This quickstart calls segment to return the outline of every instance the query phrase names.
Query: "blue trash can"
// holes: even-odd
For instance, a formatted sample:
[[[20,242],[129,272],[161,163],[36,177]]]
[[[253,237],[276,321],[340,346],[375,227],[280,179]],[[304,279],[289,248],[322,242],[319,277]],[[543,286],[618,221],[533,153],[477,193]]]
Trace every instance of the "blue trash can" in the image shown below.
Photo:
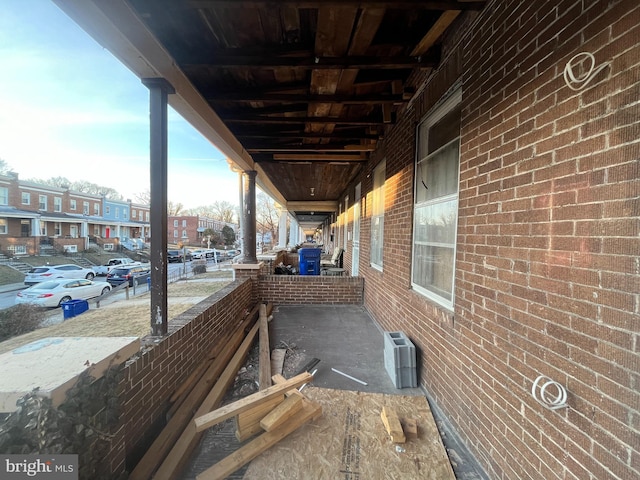
[[[320,269],[321,249],[317,248],[301,248],[299,251],[299,263],[300,275],[320,275]]]
[[[65,319],[72,318],[88,310],[88,302],[85,300],[70,300],[61,304],[63,311],[63,318]]]

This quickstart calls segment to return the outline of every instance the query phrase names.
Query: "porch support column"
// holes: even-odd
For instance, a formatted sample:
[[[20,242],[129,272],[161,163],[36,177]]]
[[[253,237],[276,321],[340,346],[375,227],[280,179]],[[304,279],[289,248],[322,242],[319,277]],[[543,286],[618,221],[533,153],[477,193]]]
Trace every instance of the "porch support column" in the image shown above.
[[[174,89],[164,78],[148,78],[141,81],[150,90],[150,228],[152,232],[150,251],[151,273],[151,335],[156,336],[167,335],[168,329],[167,272],[167,170],[167,141],[168,137],[167,100],[169,94],[175,93]]]
[[[245,171],[243,177],[244,182],[243,189],[243,226],[244,230],[243,234],[243,255],[239,263],[246,264],[257,264],[256,251],[256,203],[255,182],[257,171]]]
[[[287,237],[286,235],[288,211],[284,208],[283,208],[280,213],[278,232],[279,233],[278,246],[283,248],[287,246]]]
[[[291,219],[289,237],[289,245],[294,246],[298,244],[299,243],[299,239],[298,235],[299,231],[299,226],[295,217],[292,217]]]

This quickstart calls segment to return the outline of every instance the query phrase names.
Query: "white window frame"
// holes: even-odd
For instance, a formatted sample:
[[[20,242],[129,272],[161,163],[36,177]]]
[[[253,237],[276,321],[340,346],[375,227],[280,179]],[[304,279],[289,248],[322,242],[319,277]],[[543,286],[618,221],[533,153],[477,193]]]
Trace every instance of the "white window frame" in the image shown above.
[[[421,130],[428,132],[430,127],[434,125],[460,105],[461,101],[461,90],[457,89],[439,105],[424,117],[416,129],[416,142],[415,175],[413,218],[412,256],[411,269],[411,287],[417,292],[449,310],[453,310],[453,306],[455,302],[455,264],[457,244],[458,209],[459,201],[460,149],[459,150],[460,135],[421,158],[421,141],[428,141],[427,137],[421,138]],[[419,221],[418,209],[425,209],[442,207],[454,201],[453,210],[455,214],[453,242],[452,244],[451,287],[450,299],[445,297],[414,282],[414,274],[417,250],[416,241],[417,226],[415,222]],[[420,164],[441,152],[446,148],[453,146],[454,142],[458,142],[457,173],[457,187],[456,192],[443,195],[421,202],[417,201],[418,188],[424,188],[418,183],[423,181],[420,173]],[[449,248],[449,243],[440,244],[433,241],[423,241],[420,245]]]
[[[42,211],[47,211],[47,196],[45,195],[39,195],[39,210]]]
[[[62,198],[60,197],[54,197],[54,212],[62,212]]]
[[[83,202],[83,214],[85,215],[89,215],[89,202]]]
[[[7,234],[8,232],[8,220],[5,218],[0,218],[0,234]]]
[[[75,211],[77,208],[77,201],[74,199],[70,199],[70,210],[71,210]]]
[[[99,216],[100,214],[100,204],[98,203],[94,203],[94,214],[95,216]]]
[[[5,206],[9,204],[9,191],[8,187],[0,187],[0,205],[4,205]]]
[[[24,205],[30,205],[31,201],[30,203],[31,196],[30,192],[22,192],[21,199],[21,204]]]
[[[373,170],[372,210],[371,215],[371,236],[370,259],[370,267],[383,272],[384,231],[385,197],[386,173],[386,159],[383,159]],[[379,240],[376,242],[376,234]]]
[[[54,222],[54,236],[57,237],[61,236],[62,235],[62,231],[61,222]]]

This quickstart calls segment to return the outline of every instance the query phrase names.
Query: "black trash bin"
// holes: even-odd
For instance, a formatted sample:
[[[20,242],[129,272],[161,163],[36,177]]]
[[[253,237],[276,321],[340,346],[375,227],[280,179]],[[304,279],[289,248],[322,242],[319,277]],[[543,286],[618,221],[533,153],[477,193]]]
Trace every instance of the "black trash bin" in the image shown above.
[[[317,248],[301,248],[299,251],[299,263],[300,275],[320,275],[320,269],[321,249]]]
[[[72,318],[88,310],[88,301],[84,300],[77,299],[68,301],[61,304],[63,311],[63,318],[65,319]]]

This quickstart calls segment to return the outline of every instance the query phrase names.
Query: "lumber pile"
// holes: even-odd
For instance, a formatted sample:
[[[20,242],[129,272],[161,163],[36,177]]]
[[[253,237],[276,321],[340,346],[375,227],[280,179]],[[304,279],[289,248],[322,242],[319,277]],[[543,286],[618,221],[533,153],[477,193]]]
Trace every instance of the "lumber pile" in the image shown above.
[[[198,476],[198,480],[222,479],[238,469],[307,422],[320,416],[322,410],[319,404],[304,397],[296,388],[312,381],[313,376],[306,371],[288,380],[278,374],[272,377],[268,333],[268,323],[273,305],[258,305],[244,318],[239,321],[237,329],[220,339],[207,358],[171,396],[172,405],[168,422],[129,476],[130,480],[168,480],[178,478],[206,429],[230,418],[236,418],[236,436],[241,442],[254,436],[258,436]],[[260,342],[260,391],[225,406],[220,405],[228,388],[232,385],[235,378],[257,336]]]

